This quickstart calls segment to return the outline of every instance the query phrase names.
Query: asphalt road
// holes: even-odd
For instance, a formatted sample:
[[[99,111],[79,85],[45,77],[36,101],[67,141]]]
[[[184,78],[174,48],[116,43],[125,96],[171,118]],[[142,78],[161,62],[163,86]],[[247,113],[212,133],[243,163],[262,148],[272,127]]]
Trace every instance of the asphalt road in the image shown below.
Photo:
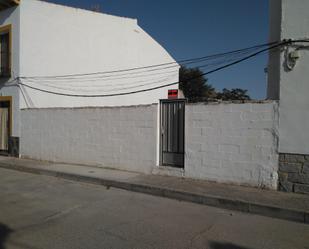
[[[35,175],[2,169],[0,169],[0,249],[59,249],[64,248],[85,249],[89,248],[112,249],[116,248],[153,249],[175,248],[180,249],[196,248],[223,249],[309,249],[309,225],[224,210],[191,203],[183,202],[115,189],[107,189],[103,186],[91,185],[44,176]]]

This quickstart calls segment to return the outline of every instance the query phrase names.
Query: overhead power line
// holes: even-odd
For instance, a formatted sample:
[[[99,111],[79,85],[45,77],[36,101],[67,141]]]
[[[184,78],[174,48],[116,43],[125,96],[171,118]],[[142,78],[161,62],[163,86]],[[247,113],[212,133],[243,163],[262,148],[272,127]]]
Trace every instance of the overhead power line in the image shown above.
[[[103,77],[93,76],[90,79],[86,78],[60,78],[55,80],[53,79],[44,79],[22,78],[22,83],[45,90],[64,93],[90,95],[94,94],[96,95],[100,94],[100,95],[118,92],[131,91],[144,88],[162,85],[170,82],[176,81],[175,78],[178,78],[179,72],[168,70],[166,71],[153,73],[135,72],[126,73],[130,76],[115,77],[106,79],[105,77],[109,77],[111,75]],[[208,70],[218,67],[219,65],[223,65],[240,58],[256,50],[256,49],[252,50],[242,50],[242,52],[238,52],[224,57],[214,58],[214,61],[210,61],[205,64],[195,66],[201,69]],[[98,84],[93,84],[89,85],[89,81],[99,81]],[[169,74],[165,77],[161,77],[161,81],[158,77],[158,75]],[[132,80],[135,78],[142,78],[142,80]],[[153,70],[155,69],[151,69],[147,71]],[[137,75],[133,74],[140,73]]]
[[[107,97],[120,96],[133,94],[151,91],[162,88],[170,86],[179,84],[181,82],[176,82],[157,86],[145,89],[126,92],[109,94],[99,94],[91,95],[79,94],[75,94],[61,93],[43,89],[36,87],[31,86],[20,81],[21,78],[18,78],[19,82],[18,84],[34,90],[35,90],[51,94],[72,97]],[[191,80],[219,71],[232,66],[240,63],[256,56],[270,50],[294,43],[301,42],[309,42],[309,40],[283,40],[282,42],[278,43],[272,43],[276,45],[273,45],[268,47],[260,50],[256,52],[242,58],[227,64],[216,68],[207,72],[201,74],[195,77],[188,79]]]
[[[104,94],[106,92],[112,92],[130,89],[139,88],[145,86],[157,85],[163,82],[165,82],[169,81],[173,78],[175,78],[176,77],[172,75],[172,76],[161,78],[156,80],[148,81],[139,81],[135,82],[134,81],[135,85],[121,84],[120,88],[119,85],[110,85],[108,86],[113,86],[113,88],[108,88],[103,90]],[[48,88],[50,89],[51,88],[68,91],[71,92],[81,92],[79,91],[86,92],[92,92],[92,93],[100,91],[101,93],[104,86],[105,85],[101,85],[97,86],[91,85],[91,89],[89,89],[89,86],[77,86],[80,88],[76,88],[76,87],[71,85],[67,86],[56,86],[51,83],[44,83],[43,86]],[[34,82],[30,80],[29,83],[36,83]]]
[[[171,71],[173,72],[169,72],[169,76],[161,77],[161,80],[157,77],[148,78],[148,75],[145,75],[144,79],[131,82],[126,80],[129,78],[133,78],[128,76],[127,78],[123,77],[125,81],[121,81],[101,80],[99,84],[91,84],[91,90],[84,90],[90,87],[88,83],[93,80],[86,81],[87,84],[83,81],[78,80],[65,82],[55,82],[51,80],[41,80],[27,79],[23,79],[23,82],[27,83],[31,83],[32,86],[36,84],[49,88],[59,89],[62,90],[66,90],[70,92],[95,92],[100,91],[102,94],[106,92],[110,92],[135,88],[143,86],[149,86],[158,83],[156,84],[162,83],[160,84],[166,83],[168,79],[178,77],[179,72]],[[218,61],[199,66],[199,68],[213,68],[227,63],[235,60],[239,57],[235,58],[234,57]],[[242,52],[242,58],[244,55]],[[110,82],[107,85],[106,82]],[[155,73],[151,75],[156,75]],[[159,75],[160,73],[156,74]],[[104,84],[101,83],[104,82]],[[81,84],[77,83],[83,83]]]
[[[48,82],[66,84],[72,82],[76,85],[76,83],[81,82],[100,81],[100,82],[107,81],[114,81],[113,84],[119,84],[114,82],[117,80],[139,78],[146,78],[153,75],[156,76],[160,74],[167,74],[177,72],[173,69],[169,70],[166,69],[175,68],[175,64],[174,66],[169,66],[165,67],[155,68],[148,69],[144,71],[136,71],[118,74],[116,75],[96,75],[84,77],[77,77],[55,78],[36,78],[22,77],[23,80],[34,81],[38,81],[40,84],[44,82]],[[205,60],[196,62],[193,63],[197,64],[193,67],[206,68],[220,64],[222,64],[233,60],[237,57],[243,56],[257,50],[258,49],[253,50],[246,50],[234,54],[230,54],[223,57],[213,58],[214,62],[209,62],[210,60],[205,64],[200,65],[195,63],[205,62]],[[216,60],[220,58],[219,64]],[[176,67],[179,68],[178,64]]]
[[[134,94],[138,93],[151,91],[162,88],[170,86],[179,84],[181,82],[176,82],[162,85],[145,89],[126,92],[121,93],[107,94],[97,94],[93,95],[77,94],[61,93],[43,89],[19,82],[19,84],[34,90],[35,90],[56,95],[58,95],[72,97],[107,97],[120,96]],[[189,79],[191,80],[210,74],[221,70],[226,68],[237,64],[256,56],[267,51],[286,45],[291,43],[290,39],[289,41],[284,41],[280,43],[276,43],[275,45],[271,46],[249,55],[235,61],[219,67]]]
[[[249,50],[258,49],[264,47],[269,46],[280,43],[278,42],[269,42],[271,43],[267,43],[253,46],[242,49],[235,50],[223,53],[220,53],[206,56],[188,59],[180,60],[176,62],[171,62],[151,65],[139,67],[135,67],[126,69],[114,70],[110,71],[94,72],[90,73],[70,74],[63,75],[45,76],[22,76],[19,78],[27,78],[46,79],[50,78],[54,79],[57,78],[78,77],[84,76],[99,75],[112,74],[124,72],[129,72],[133,71],[153,68],[157,68],[157,70],[165,69],[167,68],[159,68],[164,66],[176,64],[176,65],[171,67],[178,67],[179,64],[190,64],[199,62],[205,60],[207,60],[222,56],[230,55],[232,54],[244,52]],[[126,74],[121,74],[124,75]]]

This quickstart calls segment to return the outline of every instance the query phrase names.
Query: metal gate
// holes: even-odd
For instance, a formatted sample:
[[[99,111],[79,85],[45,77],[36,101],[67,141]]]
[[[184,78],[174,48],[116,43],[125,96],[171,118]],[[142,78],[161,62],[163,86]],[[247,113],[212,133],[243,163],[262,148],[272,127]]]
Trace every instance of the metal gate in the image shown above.
[[[161,156],[160,154],[161,161],[161,165],[166,166],[170,166],[182,168],[184,167],[184,134],[185,108],[185,100],[179,100],[161,100],[160,107],[161,138]]]

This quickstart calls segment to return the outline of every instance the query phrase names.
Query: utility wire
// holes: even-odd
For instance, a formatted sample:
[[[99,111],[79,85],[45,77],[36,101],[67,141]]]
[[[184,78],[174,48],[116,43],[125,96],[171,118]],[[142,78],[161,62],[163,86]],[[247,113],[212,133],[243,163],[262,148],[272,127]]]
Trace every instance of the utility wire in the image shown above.
[[[110,94],[85,95],[83,94],[80,95],[76,94],[69,94],[56,92],[42,89],[25,84],[20,81],[20,78],[18,78],[19,82],[19,85],[21,85],[29,88],[35,90],[47,93],[64,96],[73,97],[105,97],[120,96],[133,94],[137,93],[146,92],[166,87],[179,84],[181,82],[176,82],[162,85],[146,89],[127,92]],[[302,42],[309,42],[309,40],[305,39],[301,40],[284,40],[281,42],[269,47],[249,55],[230,63],[225,65],[209,71],[192,78],[188,80],[192,80],[224,69],[240,63],[258,55],[270,50],[287,45],[289,45],[293,43]]]
[[[148,69],[147,71],[136,72],[132,72],[116,75],[107,75],[84,78],[69,77],[63,78],[40,78],[20,77],[23,79],[35,81],[36,80],[40,82],[40,83],[44,82],[63,83],[69,83],[70,81],[74,81],[74,83],[79,82],[101,81],[104,80],[104,81],[120,79],[137,78],[143,77],[144,78],[145,78],[152,75],[158,76],[156,75],[163,74],[174,73],[175,71],[176,70],[170,71],[166,71],[154,73],[148,73],[150,72],[168,69],[170,68],[174,68],[175,66],[167,66],[169,67]],[[233,61],[235,56],[241,56],[249,53],[254,51],[243,51],[240,53],[235,54],[231,54],[232,58]],[[209,63],[201,65],[196,65],[195,67],[203,68],[217,64],[217,62],[211,62],[213,63]],[[232,60],[230,59],[223,59],[223,62],[226,62]],[[195,63],[199,63],[204,61],[200,61],[198,62],[193,62]],[[176,67],[179,67],[178,64]],[[123,77],[118,77],[118,76],[122,76]],[[129,75],[129,76],[125,76],[125,75]]]
[[[140,81],[140,83],[139,84],[113,88],[102,91],[104,92],[113,92],[123,90],[138,88],[144,86],[148,86],[164,82],[165,82],[172,79],[174,76],[168,76],[170,77],[165,77],[155,81]],[[44,86],[48,88],[52,88],[57,89],[64,90],[72,92],[80,92],[78,91],[87,92],[94,92],[101,91],[102,93],[101,89],[96,89],[92,86],[90,87],[94,88],[94,89],[88,90],[90,89],[84,89],[78,88],[80,89],[74,88],[72,88],[65,86],[64,87],[51,85],[51,83],[46,83]],[[97,86],[97,88],[104,87],[104,85],[100,85],[102,86]],[[137,83],[139,82],[134,82]]]
[[[149,80],[145,81],[137,81],[132,84],[128,83],[117,84],[91,85],[91,90],[84,88],[90,85],[79,85],[73,84],[75,85],[69,84],[62,85],[56,84],[56,85],[51,82],[36,82],[31,79],[27,79],[26,82],[31,83],[31,86],[36,87],[32,84],[39,84],[43,85],[45,90],[58,89],[63,90],[67,93],[75,93],[75,94],[80,92],[87,93],[87,95],[94,94],[100,92],[101,95],[113,92],[120,92],[126,90],[139,88],[149,86],[147,87],[151,87],[155,84],[164,84],[170,79],[176,76],[170,75],[170,77],[166,77],[159,80],[154,81],[154,79]],[[225,60],[205,65],[208,66],[215,66],[237,60],[233,58],[231,59]],[[102,89],[103,87],[108,89]],[[201,68],[205,66],[200,66]],[[121,85],[124,87],[119,87]]]
[[[81,76],[100,75],[116,73],[133,71],[137,70],[146,69],[165,66],[168,65],[177,64],[176,66],[176,67],[180,66],[178,64],[188,64],[204,60],[213,58],[241,52],[249,50],[256,49],[267,46],[272,46],[270,45],[278,44],[278,42],[269,42],[271,43],[267,43],[253,46],[242,49],[231,51],[228,52],[215,54],[201,57],[182,60],[175,62],[164,63],[146,66],[141,67],[137,67],[126,69],[107,71],[89,73],[73,74],[60,75],[52,76],[33,76],[29,77],[25,76],[21,76],[20,78],[35,78],[39,79],[50,78],[57,78],[76,77]]]
[[[176,77],[174,70],[173,73],[175,74],[170,74],[169,77],[161,77],[161,80],[152,81],[156,79],[152,79],[136,81],[134,81],[132,85],[130,82],[126,82],[109,84],[91,85],[92,88],[96,88],[100,89],[103,88],[116,87],[118,88],[113,88],[110,90],[104,92],[109,92],[118,90],[122,90],[127,89],[139,87],[141,86],[152,85],[155,83],[161,83],[167,80],[172,77]],[[73,85],[72,82],[68,82],[68,84],[65,82],[61,82],[62,84],[61,85],[57,84],[55,84],[55,82],[49,80],[37,81],[36,81],[32,79],[26,79],[26,82],[34,84],[39,84],[45,86],[49,88],[53,88],[57,89],[73,91],[77,92],[80,91],[85,91],[85,90],[81,88],[89,88],[89,85],[77,85],[75,81]],[[222,61],[217,62],[199,66],[199,68],[211,67],[226,63],[231,61],[235,61],[235,57],[231,59],[226,59]],[[124,88],[119,88],[119,86],[127,86]],[[94,90],[87,91],[89,92],[93,92],[96,90],[92,89]],[[142,84],[136,85],[136,83],[137,83],[144,83],[141,85]],[[74,87],[74,89],[73,89],[69,87]],[[178,77],[178,72],[177,75]]]
[[[41,80],[37,81],[34,79],[25,79],[26,82],[22,81],[25,83],[29,82],[31,86],[36,87],[32,84],[39,84],[44,87],[45,90],[60,89],[57,92],[61,90],[67,93],[74,93],[76,94],[81,92],[90,95],[90,93],[95,94],[101,93],[100,95],[113,92],[120,92],[126,90],[137,88],[146,87],[146,86],[151,87],[155,84],[162,84],[167,83],[167,81],[173,77],[177,77],[173,74],[173,75],[169,74],[169,77],[162,78],[159,80],[156,78],[146,79],[138,81],[130,82],[123,82],[119,83],[118,81],[111,84],[105,84],[106,80],[103,84],[96,85],[98,84],[91,85],[91,91],[85,88],[89,88],[89,84],[86,85],[80,82],[82,84],[75,84],[80,80],[76,80],[73,82],[54,82],[50,79]],[[225,64],[231,61],[236,61],[236,55],[234,55],[230,58],[217,61],[203,65],[197,67],[201,68],[209,68],[217,66],[221,64]],[[247,54],[249,52],[241,52],[241,55]],[[130,78],[134,78],[132,77],[121,77],[125,79]],[[241,56],[237,54],[237,58]],[[176,71],[171,71],[174,73]],[[156,75],[155,73],[151,75]],[[157,73],[158,75],[161,73]],[[178,78],[178,71],[177,76]],[[60,83],[62,84],[55,84]]]
[[[120,96],[133,94],[151,91],[154,90],[166,87],[179,84],[181,82],[176,82],[162,85],[150,88],[139,90],[127,92],[110,94],[84,95],[86,94],[72,94],[62,93],[41,89],[36,87],[30,86],[21,82],[19,82],[19,84],[34,90],[35,90],[56,95],[58,95],[72,97],[107,97]],[[245,57],[240,59],[233,62],[209,71],[192,78],[188,79],[191,80],[210,74],[221,70],[226,68],[237,64],[263,53],[272,49],[280,47],[284,45],[291,44],[292,42],[290,39],[289,41],[285,41],[261,50]]]

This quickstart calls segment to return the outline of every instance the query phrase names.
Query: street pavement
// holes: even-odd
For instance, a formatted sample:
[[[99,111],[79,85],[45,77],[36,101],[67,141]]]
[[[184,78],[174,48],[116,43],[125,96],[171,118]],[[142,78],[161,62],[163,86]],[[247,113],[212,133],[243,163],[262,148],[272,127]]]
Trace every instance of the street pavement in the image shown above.
[[[65,164],[0,156],[0,168],[56,177],[76,181],[95,184],[164,197],[207,205],[215,207],[261,215],[309,224],[309,195],[292,193],[287,193],[279,191],[267,190],[245,186],[241,186],[180,177],[151,174],[144,174],[113,169],[83,165]]]
[[[89,184],[70,181],[48,176],[37,175],[4,169],[0,169],[0,249],[57,249],[65,248],[84,249],[105,248],[110,249],[117,248],[152,249],[177,248],[242,249],[309,249],[309,225],[255,215],[230,211],[187,202],[180,201],[138,193]]]

